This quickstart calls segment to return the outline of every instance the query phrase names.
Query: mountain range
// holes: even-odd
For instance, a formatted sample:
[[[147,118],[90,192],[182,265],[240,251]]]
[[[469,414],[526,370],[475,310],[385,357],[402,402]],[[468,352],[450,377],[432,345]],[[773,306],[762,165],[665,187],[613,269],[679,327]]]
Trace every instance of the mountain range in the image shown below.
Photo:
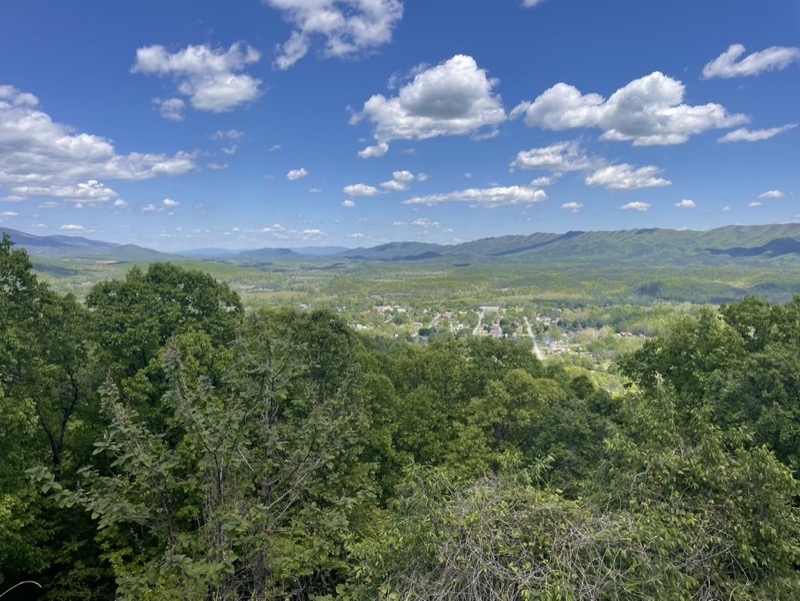
[[[32,257],[80,259],[115,262],[148,262],[178,260],[185,258],[241,262],[328,262],[332,260],[347,262],[406,262],[445,261],[454,265],[490,261],[542,261],[565,263],[640,265],[720,265],[753,261],[800,260],[800,223],[750,226],[728,226],[705,231],[673,230],[656,228],[613,231],[573,231],[561,234],[539,233],[488,238],[451,245],[416,242],[393,242],[373,247],[348,249],[339,247],[269,248],[248,250],[202,249],[169,254],[132,245],[93,240],[76,236],[40,236],[0,227],[18,247],[25,248]]]

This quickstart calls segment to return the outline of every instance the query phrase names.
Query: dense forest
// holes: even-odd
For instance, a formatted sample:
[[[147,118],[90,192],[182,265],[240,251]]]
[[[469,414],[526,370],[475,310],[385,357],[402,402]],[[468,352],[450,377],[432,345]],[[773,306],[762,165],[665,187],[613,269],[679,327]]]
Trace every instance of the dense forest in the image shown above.
[[[799,599],[800,590],[800,296],[782,306],[753,297],[675,319],[665,334],[651,339],[616,366],[627,382],[626,393],[614,395],[554,362],[539,362],[527,346],[488,337],[442,338],[426,346],[357,333],[335,311],[320,309],[245,310],[237,294],[205,273],[162,262],[130,270],[124,278],[96,283],[83,301],[55,292],[35,275],[28,255],[4,237],[0,251],[0,590],[6,599],[93,600],[470,600]]]

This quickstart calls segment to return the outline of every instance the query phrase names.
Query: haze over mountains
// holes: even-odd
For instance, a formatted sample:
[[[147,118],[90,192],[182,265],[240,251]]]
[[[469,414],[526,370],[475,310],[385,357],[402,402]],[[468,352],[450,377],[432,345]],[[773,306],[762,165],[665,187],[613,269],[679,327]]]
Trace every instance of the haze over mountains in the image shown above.
[[[32,257],[61,258],[79,258],[125,262],[145,262],[175,260],[184,257],[214,260],[259,261],[323,261],[338,260],[350,262],[459,261],[510,261],[597,262],[627,264],[721,264],[751,259],[770,260],[785,257],[800,259],[800,224],[729,226],[706,231],[671,230],[658,228],[612,231],[574,231],[561,234],[544,233],[486,238],[454,245],[414,242],[393,242],[373,247],[348,249],[339,247],[267,248],[240,251],[214,248],[193,250],[172,255],[132,245],[93,240],[76,236],[38,236],[10,229],[3,229],[19,247],[25,248]]]

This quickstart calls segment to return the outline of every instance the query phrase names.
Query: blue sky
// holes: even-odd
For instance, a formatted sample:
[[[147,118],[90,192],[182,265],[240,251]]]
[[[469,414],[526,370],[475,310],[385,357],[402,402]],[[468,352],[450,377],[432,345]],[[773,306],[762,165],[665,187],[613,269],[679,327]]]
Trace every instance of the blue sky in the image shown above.
[[[698,0],[598,2],[594,0],[239,0],[232,2],[201,0],[4,0],[0,15],[0,225],[41,235],[68,234],[169,250],[211,247],[371,246],[398,239],[451,243],[499,235],[650,227],[702,229],[731,224],[785,223],[800,220],[800,0]]]

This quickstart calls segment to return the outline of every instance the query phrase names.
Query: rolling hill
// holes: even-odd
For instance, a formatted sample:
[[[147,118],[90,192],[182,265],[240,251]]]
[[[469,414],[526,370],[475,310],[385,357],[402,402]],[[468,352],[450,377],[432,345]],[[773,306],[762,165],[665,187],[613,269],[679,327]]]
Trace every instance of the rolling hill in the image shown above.
[[[38,236],[6,228],[0,228],[0,235],[7,233],[17,247],[24,248],[31,257],[83,259],[94,261],[123,262],[155,262],[175,260],[177,256],[129,244],[120,244],[93,240],[77,236],[56,235],[52,236]]]
[[[62,290],[75,293],[80,299],[96,281],[123,277],[131,265],[165,261],[176,262],[189,269],[200,269],[240,290],[251,303],[336,302],[343,297],[362,299],[366,296],[384,294],[399,298],[460,298],[496,302],[498,298],[569,299],[576,302],[696,302],[718,304],[752,295],[763,296],[773,302],[785,302],[800,292],[800,224],[751,226],[730,226],[707,231],[680,231],[655,228],[617,231],[546,233],[488,238],[452,245],[412,242],[394,242],[373,247],[342,250],[270,248],[224,253],[205,251],[172,255],[138,247],[67,236],[38,236],[6,230],[15,242],[30,253],[35,269]]]
[[[223,261],[272,260],[284,262],[318,262],[330,260],[352,262],[427,262],[543,261],[569,263],[637,266],[662,265],[721,265],[755,260],[768,261],[779,258],[800,260],[800,224],[751,226],[729,226],[706,231],[684,231],[654,228],[616,231],[573,231],[562,234],[544,233],[487,238],[453,245],[416,242],[394,242],[366,248],[342,249],[337,247],[267,248],[235,252],[188,251],[178,254],[167,254],[135,246],[93,240],[75,236],[37,236],[15,230],[3,229],[19,247],[25,248],[31,256],[73,258],[127,262],[144,262],[177,260],[189,256],[204,256],[210,260]]]
[[[707,231],[682,231],[657,228],[615,231],[574,231],[561,234],[536,233],[528,236],[507,236],[483,239],[455,245],[442,245],[412,242],[391,243],[371,248],[359,248],[343,252],[333,256],[354,261],[417,261],[452,257],[462,260],[550,261],[560,263],[596,263],[605,265],[614,263],[635,266],[671,264],[676,265],[717,265],[735,262],[739,259],[766,259],[789,256],[800,259],[800,224],[756,226],[730,226]]]

